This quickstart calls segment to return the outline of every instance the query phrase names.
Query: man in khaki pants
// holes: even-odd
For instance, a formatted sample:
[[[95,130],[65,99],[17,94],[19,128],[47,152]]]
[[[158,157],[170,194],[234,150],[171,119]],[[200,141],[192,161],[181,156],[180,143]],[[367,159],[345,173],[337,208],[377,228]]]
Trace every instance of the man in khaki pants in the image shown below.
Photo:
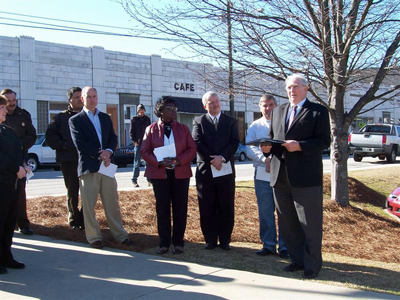
[[[99,249],[103,248],[102,237],[98,222],[95,217],[95,207],[99,192],[102,201],[110,231],[116,241],[129,246],[133,243],[129,240],[128,234],[123,227],[121,214],[118,201],[117,184],[115,179],[105,175],[98,173],[100,166],[103,161],[105,166],[109,166],[111,156],[115,150],[117,143],[117,137],[114,132],[111,119],[108,114],[101,112],[97,109],[98,99],[97,92],[95,88],[88,86],[82,90],[81,99],[84,105],[82,111],[69,119],[69,123],[73,142],[77,148],[79,157],[78,166],[78,174],[80,181],[80,187],[82,200],[84,219],[86,238],[93,248]]]

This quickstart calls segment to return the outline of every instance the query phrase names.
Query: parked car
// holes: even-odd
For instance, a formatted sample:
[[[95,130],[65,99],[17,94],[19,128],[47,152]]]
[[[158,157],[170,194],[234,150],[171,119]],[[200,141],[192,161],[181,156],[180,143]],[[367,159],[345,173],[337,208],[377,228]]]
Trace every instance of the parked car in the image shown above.
[[[246,151],[246,147],[245,145],[239,144],[239,146],[234,155],[235,160],[244,161],[247,159]],[[192,164],[196,164],[197,162],[197,155],[196,155],[191,162]]]
[[[399,217],[400,217],[400,187],[398,187],[394,190],[393,190],[391,194],[387,197],[386,202],[386,207],[388,212]]]
[[[44,134],[38,134],[37,139],[35,143],[28,151],[28,158],[27,163],[31,168],[35,172],[38,168],[51,167],[55,169],[53,170],[60,171],[60,166],[56,161],[56,157],[55,150],[51,149],[47,144]]]
[[[133,164],[134,154],[134,146],[135,145],[131,144],[130,145],[116,149],[113,156],[114,164],[115,164],[122,168],[125,167],[129,164]],[[142,158],[140,165],[145,167],[146,163],[145,162]]]
[[[246,146],[242,144],[239,144],[238,148],[235,153],[234,156],[235,160],[241,161],[241,162],[246,160],[247,159],[246,150]]]

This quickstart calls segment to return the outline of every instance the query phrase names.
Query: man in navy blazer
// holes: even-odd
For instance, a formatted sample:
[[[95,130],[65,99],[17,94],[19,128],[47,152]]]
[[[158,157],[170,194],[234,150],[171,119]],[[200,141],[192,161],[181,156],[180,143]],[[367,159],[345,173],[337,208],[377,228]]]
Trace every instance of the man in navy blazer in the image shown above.
[[[292,263],[283,268],[287,271],[292,272],[304,269],[303,278],[309,279],[317,276],[322,266],[322,211],[323,199],[322,186],[323,174],[322,151],[330,146],[330,128],[328,110],[320,104],[313,103],[307,100],[308,83],[304,76],[299,74],[293,74],[286,79],[286,88],[290,102],[279,106],[272,112],[270,138],[277,140],[284,140],[285,144],[262,147],[263,152],[271,156],[271,185],[273,189],[280,225],[280,229],[289,253]]]
[[[95,217],[95,207],[99,192],[100,194],[108,224],[111,233],[116,240],[126,245],[131,245],[132,243],[128,238],[128,234],[123,227],[121,214],[118,201],[117,184],[116,179],[99,173],[98,172],[103,162],[106,167],[110,165],[111,160],[111,156],[115,150],[117,143],[117,137],[114,131],[111,119],[109,115],[100,111],[96,108],[98,104],[98,98],[96,89],[87,85],[82,91],[81,99],[84,105],[81,112],[70,118],[69,123],[73,142],[77,148],[79,157],[78,168],[78,174],[80,181],[80,186],[84,218],[86,238],[92,247],[99,249],[103,248],[102,237],[98,222]]]
[[[197,146],[197,157],[196,184],[198,195],[201,228],[206,242],[206,249],[210,250],[215,248],[218,244],[218,239],[220,244],[220,248],[224,250],[230,250],[231,235],[234,227],[234,208],[235,186],[234,154],[238,147],[239,141],[237,120],[225,114],[221,113],[221,105],[217,94],[213,92],[208,92],[203,95],[202,103],[208,113],[194,119],[193,124],[193,138]],[[233,173],[218,177],[213,177],[211,167],[219,171],[224,163],[230,164]]]

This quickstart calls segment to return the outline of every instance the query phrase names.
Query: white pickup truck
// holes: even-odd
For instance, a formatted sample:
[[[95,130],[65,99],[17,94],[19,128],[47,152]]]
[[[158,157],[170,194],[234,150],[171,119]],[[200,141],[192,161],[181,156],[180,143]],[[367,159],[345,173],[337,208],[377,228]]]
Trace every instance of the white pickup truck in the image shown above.
[[[351,153],[353,153],[353,159],[357,162],[361,162],[363,157],[369,156],[373,157],[377,157],[382,160],[386,159],[388,163],[394,163],[399,149],[400,139],[400,125],[386,124],[367,124],[357,132],[349,134],[349,145]]]

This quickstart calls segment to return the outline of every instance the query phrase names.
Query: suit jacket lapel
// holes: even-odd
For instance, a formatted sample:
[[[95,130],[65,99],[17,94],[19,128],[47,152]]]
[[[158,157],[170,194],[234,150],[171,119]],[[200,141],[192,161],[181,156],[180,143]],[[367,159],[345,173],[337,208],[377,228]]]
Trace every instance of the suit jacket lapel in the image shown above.
[[[215,127],[213,121],[209,115],[210,114],[206,114],[206,118],[208,122],[205,123],[208,123],[209,131],[212,133],[216,133],[217,131],[216,132]],[[221,115],[222,117],[222,114]],[[219,132],[219,129],[218,130]]]
[[[82,113],[82,119],[86,127],[90,130],[92,135],[95,137],[98,142],[98,143],[100,147],[100,143],[101,144],[98,138],[98,136],[95,128],[93,124],[90,120],[86,113],[83,110]]]
[[[287,104],[282,106],[281,109],[281,125],[283,129],[283,130],[286,134],[287,131],[286,128],[286,122],[288,111],[290,106],[288,102]]]
[[[297,114],[290,127],[287,131],[289,131],[296,123],[306,112],[307,111],[310,104],[310,102],[307,98],[306,100],[301,108],[300,112],[298,113]]]

